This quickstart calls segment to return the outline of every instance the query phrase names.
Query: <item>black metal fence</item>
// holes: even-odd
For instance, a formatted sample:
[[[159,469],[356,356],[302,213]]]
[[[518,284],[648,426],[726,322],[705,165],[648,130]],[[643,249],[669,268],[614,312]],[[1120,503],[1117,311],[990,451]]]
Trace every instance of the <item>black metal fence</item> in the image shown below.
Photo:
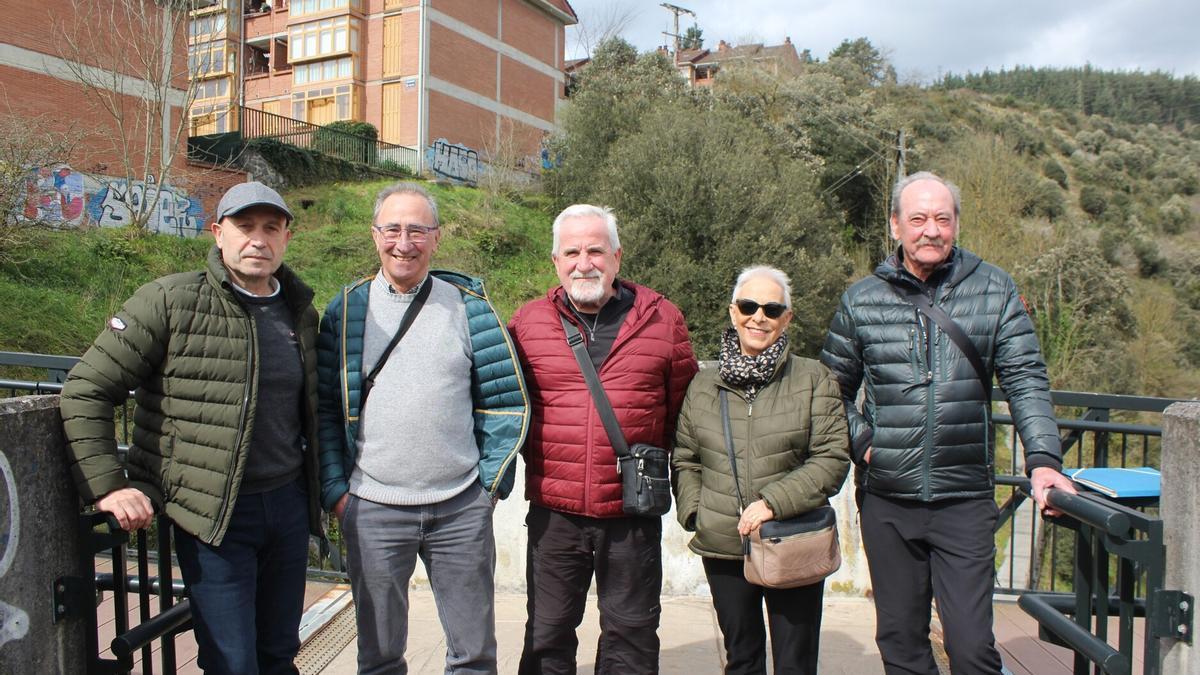
[[[140,672],[153,673],[153,642],[158,641],[160,671],[169,675],[177,669],[174,636],[191,629],[190,607],[182,582],[173,578],[173,524],[165,516],[158,516],[151,527],[132,534],[122,531],[110,515],[88,511],[80,513],[77,530],[82,547],[84,577],[62,577],[56,581],[54,592],[55,618],[78,617],[84,621],[89,675],[128,673],[134,668],[133,658],[140,652]],[[68,371],[79,361],[78,357],[9,352],[0,352],[0,374],[16,376],[0,378],[0,397],[60,393]],[[309,579],[348,581],[339,545],[322,538],[310,548]],[[100,646],[97,600],[103,592],[112,592],[114,608],[114,636],[108,646]],[[132,400],[116,411],[119,433],[118,454],[127,451]],[[129,618],[129,593],[138,597],[138,621],[132,625]],[[127,560],[136,559],[136,574],[129,575]],[[107,561],[112,571],[98,571]],[[106,647],[112,658],[103,657]],[[150,614],[155,603],[158,613]]]
[[[415,149],[348,133],[338,130],[243,106],[239,110],[239,130],[244,140],[268,138],[391,173],[407,172],[415,175],[419,169],[419,152]]]
[[[1040,638],[1074,651],[1073,674],[1084,675],[1092,671],[1123,675],[1134,672],[1136,636],[1134,618],[1145,619],[1142,642],[1143,675],[1160,674],[1160,652],[1164,638],[1192,642],[1194,597],[1180,591],[1164,588],[1165,554],[1162,519],[1091,494],[1071,495],[1059,490],[1049,490],[1046,501],[1063,514],[1052,519],[1056,529],[1074,530],[1073,593],[1033,592],[1022,594],[1018,605],[1038,621]],[[1116,647],[1110,644],[1109,617],[1117,616]],[[1116,586],[1111,588],[1114,561]]]
[[[1062,391],[1051,391],[1051,399],[1061,416],[1057,421],[1063,448],[1064,468],[1147,466],[1157,468],[1161,466],[1161,414],[1175,399]],[[1042,528],[1036,508],[1020,509],[1028,496],[1018,488],[1025,483],[1020,460],[1022,452],[1009,415],[997,414],[993,419],[1009,455],[1007,465],[996,467],[1008,473],[997,476],[997,493],[1004,501],[997,526],[1002,554],[1008,561],[997,581],[997,591],[1004,593],[1019,593],[1029,590],[1070,590],[1072,570],[1071,539],[1055,528]],[[1138,504],[1153,511],[1156,499]],[[998,388],[994,390],[994,401],[1003,400],[1003,393]],[[1028,564],[1014,564],[1019,560]]]

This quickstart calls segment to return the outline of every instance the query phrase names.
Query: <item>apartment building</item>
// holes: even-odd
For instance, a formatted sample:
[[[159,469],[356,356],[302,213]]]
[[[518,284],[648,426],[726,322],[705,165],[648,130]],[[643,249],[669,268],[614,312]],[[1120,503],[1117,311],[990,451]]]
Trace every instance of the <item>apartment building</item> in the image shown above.
[[[526,154],[535,154],[542,136],[554,129],[556,106],[563,99],[565,27],[578,21],[567,0],[207,0],[212,4],[194,12],[190,51],[203,95],[192,107],[192,126],[200,134],[234,129],[236,117],[227,113],[238,104],[315,124],[344,120],[367,121],[379,129],[381,140],[425,151],[439,141],[472,149],[485,157],[514,147]]]
[[[61,226],[120,226],[129,223],[135,214],[148,212],[147,228],[192,237],[204,230],[224,189],[246,179],[243,172],[193,165],[186,160],[186,134],[179,133],[187,111],[188,81],[185,71],[187,15],[179,8],[150,0],[107,0],[103,3],[75,3],[70,0],[0,0],[5,29],[0,36],[0,114],[17,118],[39,132],[78,140],[72,155],[54,166],[25,166],[28,198],[18,213],[0,215]]]

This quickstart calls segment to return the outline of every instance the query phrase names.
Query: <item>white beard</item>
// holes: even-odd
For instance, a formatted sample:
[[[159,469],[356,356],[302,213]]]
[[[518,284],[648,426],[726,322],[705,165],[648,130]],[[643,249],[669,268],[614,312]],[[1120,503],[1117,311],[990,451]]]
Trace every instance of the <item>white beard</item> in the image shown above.
[[[567,290],[569,298],[577,305],[593,305],[599,303],[603,298],[606,290],[602,278],[597,277],[593,278],[574,278]]]

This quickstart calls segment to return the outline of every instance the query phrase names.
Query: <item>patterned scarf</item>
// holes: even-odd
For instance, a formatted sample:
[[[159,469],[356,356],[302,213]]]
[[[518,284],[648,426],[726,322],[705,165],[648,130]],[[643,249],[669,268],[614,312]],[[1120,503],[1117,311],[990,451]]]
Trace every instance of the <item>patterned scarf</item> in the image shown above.
[[[787,354],[788,337],[785,333],[769,347],[757,356],[751,357],[742,353],[736,329],[729,327],[723,334],[718,360],[719,366],[718,373],[727,384],[740,388],[744,391],[747,403],[752,403],[760,389],[767,384],[775,372],[779,359]]]

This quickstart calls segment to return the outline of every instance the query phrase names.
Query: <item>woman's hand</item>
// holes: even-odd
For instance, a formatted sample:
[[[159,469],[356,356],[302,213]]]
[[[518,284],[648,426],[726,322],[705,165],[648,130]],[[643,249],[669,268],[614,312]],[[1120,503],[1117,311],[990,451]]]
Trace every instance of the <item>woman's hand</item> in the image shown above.
[[[743,512],[738,524],[738,531],[743,536],[747,536],[752,532],[758,529],[763,522],[769,521],[774,519],[774,513],[764,500],[761,499],[750,504]]]

